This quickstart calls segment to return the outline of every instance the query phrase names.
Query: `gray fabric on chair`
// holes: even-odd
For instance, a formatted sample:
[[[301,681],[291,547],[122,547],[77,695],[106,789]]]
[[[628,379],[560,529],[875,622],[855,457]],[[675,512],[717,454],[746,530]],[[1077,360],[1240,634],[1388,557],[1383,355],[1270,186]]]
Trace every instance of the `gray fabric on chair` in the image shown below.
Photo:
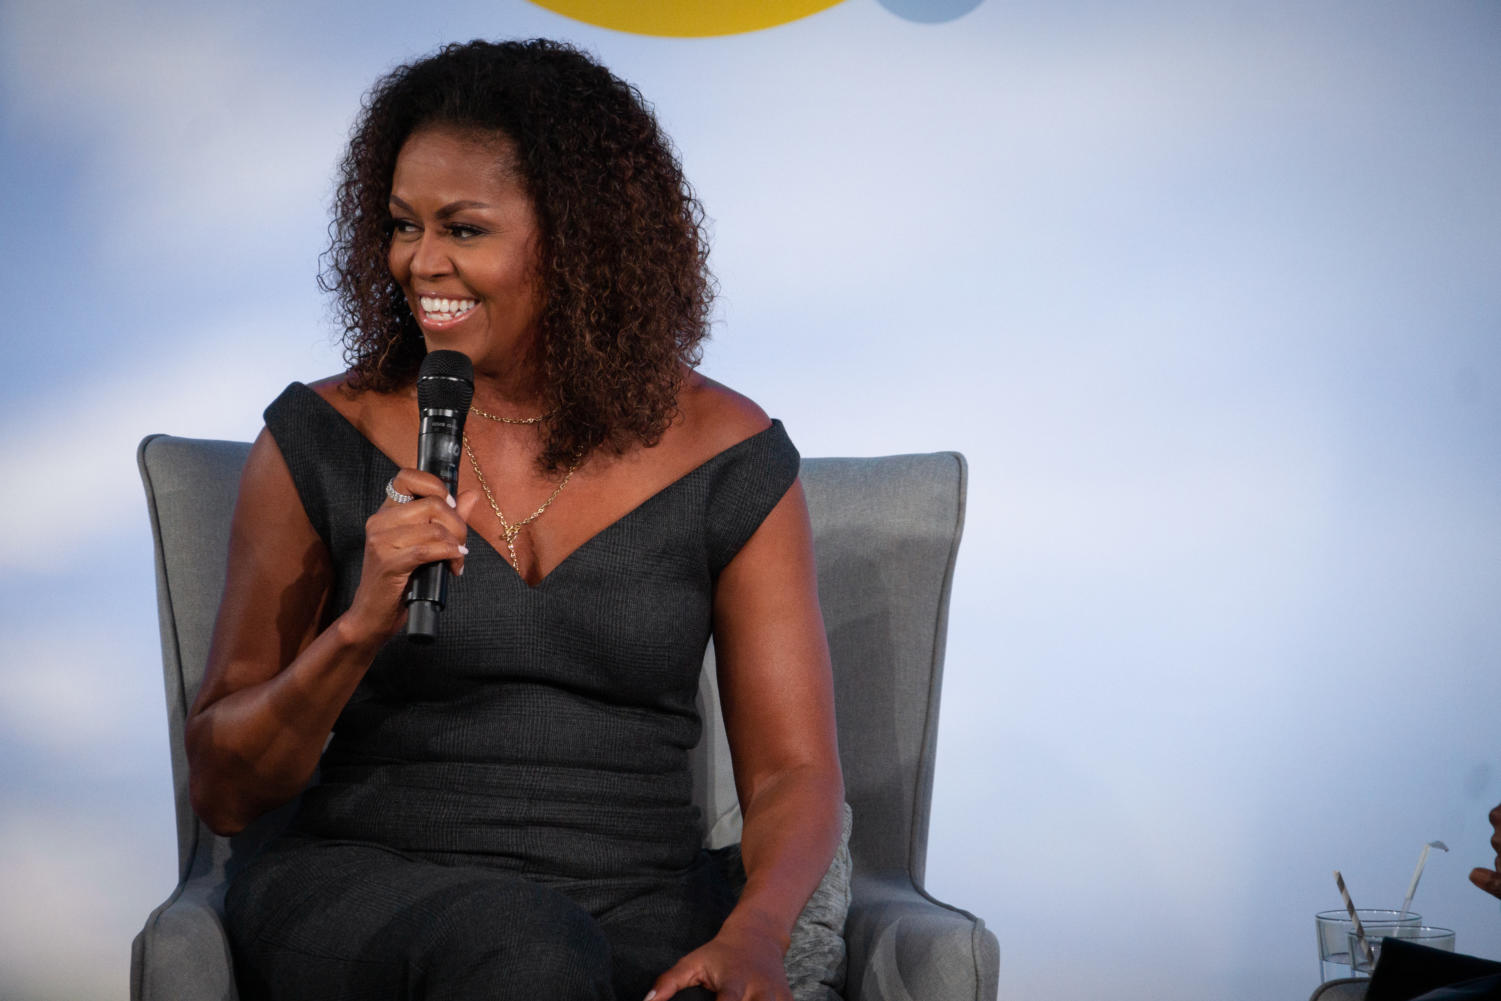
[[[898,875],[862,877],[857,871],[852,888],[852,904],[845,931],[850,971],[846,985],[846,997],[852,1001],[929,1001],[933,999],[995,999],[998,987],[999,948],[995,936],[973,915],[937,901]]]
[[[132,947],[132,999],[236,999],[228,941],[220,919],[230,840],[217,837],[194,815],[189,804],[183,730],[186,712],[199,687],[223,582],[229,523],[248,444],[151,436],[141,442],[138,454],[154,536],[158,605],[178,832],[180,888],[150,915]]]
[[[865,459],[815,459],[804,462],[803,480],[815,531],[820,601],[835,669],[836,703],[839,720],[859,724],[841,727],[839,737],[847,796],[858,820],[851,838],[857,872],[905,871],[918,883],[923,879],[950,580],[963,518],[963,459],[955,453]]]
[[[931,899],[923,889],[950,585],[964,518],[966,466],[957,452],[864,459],[810,459],[803,463],[803,481],[815,530],[820,600],[834,665],[841,762],[855,820],[852,833],[853,898],[845,930],[849,969],[845,989],[848,1001],[891,1001],[996,998],[1000,946],[979,918]]]
[[[809,459],[801,472],[814,524],[820,595],[834,661],[841,757],[855,819],[849,848],[854,872],[853,897],[845,930],[849,968],[845,991],[848,1001],[995,999],[999,957],[997,941],[978,918],[929,898],[922,890],[950,580],[963,518],[965,464],[956,453],[867,459]],[[222,584],[229,518],[248,444],[150,436],[137,452],[156,542],[157,586],[178,830],[180,886],[150,915],[132,947],[132,1001],[185,1001],[238,998],[220,917],[224,881],[264,839],[284,825],[291,803],[230,840],[216,836],[191,813],[182,735],[186,711],[200,683]],[[738,839],[738,815],[727,758],[708,746],[696,786],[714,838]],[[717,711],[706,717],[706,734],[719,725]]]
[[[207,877],[186,881],[170,899],[154,911],[133,944],[131,998],[237,999],[239,994],[233,979],[230,945],[222,923],[223,884]]]
[[[851,899],[852,865],[848,845],[852,827],[852,811],[846,803],[843,808],[842,841],[828,870],[797,919],[785,959],[785,967],[794,1001],[840,1001],[847,974],[847,948],[843,935]]]

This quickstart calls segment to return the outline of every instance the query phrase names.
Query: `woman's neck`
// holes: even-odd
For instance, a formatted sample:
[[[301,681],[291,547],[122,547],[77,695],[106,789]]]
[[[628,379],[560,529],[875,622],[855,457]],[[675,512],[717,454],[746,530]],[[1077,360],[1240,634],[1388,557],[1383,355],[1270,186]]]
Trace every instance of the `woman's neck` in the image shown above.
[[[473,406],[488,413],[509,418],[522,419],[539,415],[552,407],[550,398],[543,390],[542,381],[532,365],[518,365],[513,369],[503,372],[475,371]]]

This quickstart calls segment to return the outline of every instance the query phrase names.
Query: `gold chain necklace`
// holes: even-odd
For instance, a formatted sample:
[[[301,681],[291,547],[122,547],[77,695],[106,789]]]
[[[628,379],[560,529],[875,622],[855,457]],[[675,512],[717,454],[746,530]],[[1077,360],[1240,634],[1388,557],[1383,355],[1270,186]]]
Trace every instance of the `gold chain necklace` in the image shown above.
[[[534,425],[550,419],[555,414],[556,410],[550,411],[536,416],[525,418],[513,418],[492,414],[471,405],[470,412],[482,418],[496,422],[514,425]]]
[[[562,481],[547,499],[530,515],[513,525],[505,518],[479,465],[465,433],[462,437],[464,451],[479,482],[501,526],[510,561],[517,574],[521,574],[514,541],[522,529],[543,514],[567,485],[578,466],[577,460],[569,467]],[[536,423],[549,415],[521,420],[517,419],[491,418],[509,423]],[[475,411],[483,416],[491,416],[480,411]]]

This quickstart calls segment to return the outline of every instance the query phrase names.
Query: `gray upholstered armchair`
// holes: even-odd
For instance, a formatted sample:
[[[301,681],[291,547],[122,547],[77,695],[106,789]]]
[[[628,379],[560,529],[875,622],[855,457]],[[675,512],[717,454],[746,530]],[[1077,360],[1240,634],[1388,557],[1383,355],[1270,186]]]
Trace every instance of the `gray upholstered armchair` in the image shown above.
[[[922,890],[950,583],[964,514],[965,464],[956,452],[868,459],[809,459],[801,470],[814,525],[820,596],[834,662],[841,757],[853,819],[853,895],[845,931],[848,952],[846,998],[853,1001],[983,1001],[997,996],[998,941],[977,917],[934,900]],[[180,884],[150,916],[132,945],[132,1001],[189,1001],[237,998],[231,956],[220,918],[225,879],[286,820],[286,807],[232,838],[217,837],[190,811],[183,741],[184,720],[201,678],[224,572],[229,520],[248,444],[151,436],[142,442],[138,454],[156,545],[157,585],[178,829]],[[700,758],[699,795],[712,825],[734,790],[710,747]]]

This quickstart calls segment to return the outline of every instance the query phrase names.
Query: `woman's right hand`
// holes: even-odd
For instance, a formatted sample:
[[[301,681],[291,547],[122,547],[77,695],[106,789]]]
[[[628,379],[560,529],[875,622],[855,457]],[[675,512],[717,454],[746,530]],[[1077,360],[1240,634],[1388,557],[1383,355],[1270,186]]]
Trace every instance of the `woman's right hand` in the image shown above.
[[[390,482],[394,491],[414,498],[402,503],[387,498],[366,521],[363,565],[357,590],[345,615],[352,629],[383,640],[397,633],[405,622],[408,613],[403,599],[411,573],[422,564],[444,561],[453,575],[462,575],[467,550],[467,518],[478,498],[474,491],[462,491],[457,499],[451,497],[442,481],[431,473],[403,467]]]

